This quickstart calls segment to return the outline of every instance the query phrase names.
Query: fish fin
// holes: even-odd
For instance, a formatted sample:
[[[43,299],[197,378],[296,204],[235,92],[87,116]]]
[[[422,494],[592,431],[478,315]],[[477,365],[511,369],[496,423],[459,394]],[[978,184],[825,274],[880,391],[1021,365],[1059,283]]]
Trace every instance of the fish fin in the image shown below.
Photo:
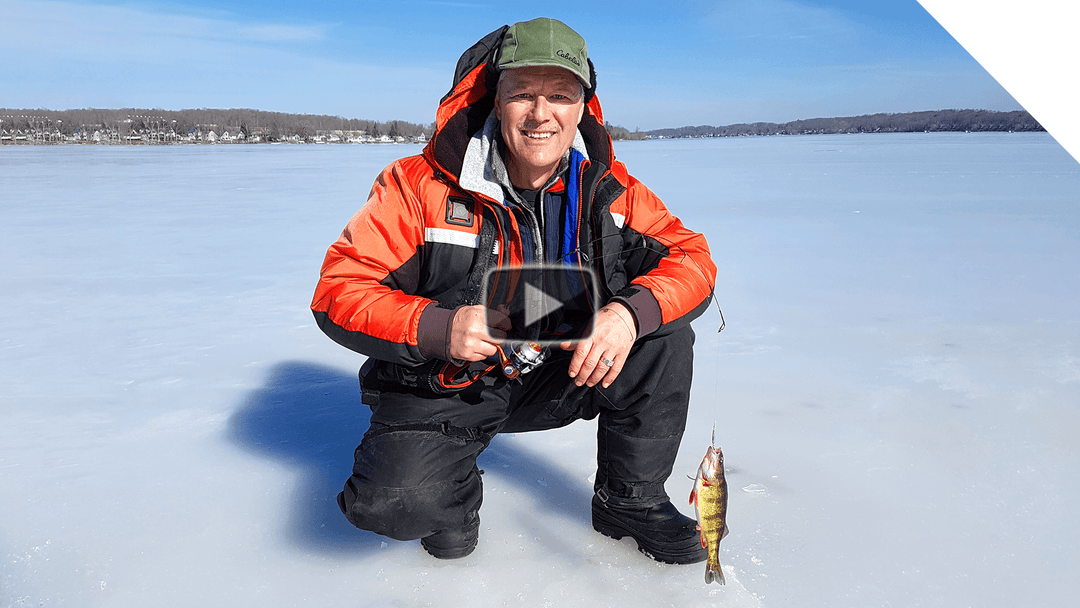
[[[729,531],[729,530],[725,523],[723,532],[721,535],[721,540],[723,540],[728,535]]]
[[[707,564],[705,574],[705,580],[706,584],[716,582],[722,585],[726,585],[726,581],[723,575],[722,569],[717,565]]]
[[[702,531],[700,525],[696,528],[700,531],[701,531],[700,538],[701,544],[703,548],[707,548],[707,542],[706,537],[704,531]]]
[[[692,490],[689,499],[689,504],[692,505],[696,505],[697,499],[697,491],[696,484],[693,490],[692,488]]]

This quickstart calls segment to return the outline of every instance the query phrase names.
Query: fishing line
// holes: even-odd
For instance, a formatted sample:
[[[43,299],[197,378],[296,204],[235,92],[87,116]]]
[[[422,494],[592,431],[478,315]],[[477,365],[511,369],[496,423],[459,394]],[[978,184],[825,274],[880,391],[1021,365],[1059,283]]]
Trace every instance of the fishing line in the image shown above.
[[[726,327],[726,322],[721,308],[715,296],[715,285],[695,258],[677,243],[659,235],[647,235],[641,234],[641,244],[625,249],[619,249],[609,254],[591,258],[597,260],[616,255],[621,255],[636,251],[645,250],[666,257],[673,247],[682,256],[678,263],[684,263],[686,259],[690,260],[709,287],[708,297],[716,307],[720,319],[720,323],[717,334],[721,333]],[[719,344],[713,353],[715,360],[713,403],[712,428],[710,446],[715,446],[715,435],[719,398],[720,359],[719,354]],[[590,256],[579,247],[564,255],[563,259],[576,253],[583,262],[589,262]],[[585,245],[594,247],[605,238],[622,238],[618,234],[594,239]],[[668,247],[668,251],[656,248],[648,243],[648,237]]]
[[[726,328],[726,322],[721,308],[715,296],[715,284],[709,279],[708,275],[701,267],[697,260],[677,243],[658,235],[641,235],[642,244],[613,252],[609,254],[590,257],[581,246],[564,254],[563,259],[573,254],[580,254],[584,262],[603,259],[608,257],[620,255],[636,251],[644,250],[666,257],[669,252],[654,247],[647,243],[646,239],[651,238],[661,242],[668,241],[665,246],[676,249],[682,257],[678,263],[683,263],[685,259],[689,259],[710,288],[707,296],[716,307],[721,321],[717,334],[721,332]],[[622,238],[616,235],[605,237],[599,237],[590,241],[585,245],[594,246],[606,238]]]

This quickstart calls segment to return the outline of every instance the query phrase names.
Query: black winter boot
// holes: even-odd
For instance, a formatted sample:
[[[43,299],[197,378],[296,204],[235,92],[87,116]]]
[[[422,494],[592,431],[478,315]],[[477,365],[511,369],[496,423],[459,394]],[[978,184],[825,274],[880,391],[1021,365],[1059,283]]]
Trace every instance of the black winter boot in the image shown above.
[[[421,539],[421,545],[429,554],[439,559],[456,559],[465,557],[471,554],[478,544],[479,524],[479,516],[474,511],[470,523],[460,528],[444,530],[428,536]]]
[[[592,521],[595,530],[616,540],[628,535],[637,542],[639,551],[658,561],[671,564],[690,564],[705,561],[707,557],[706,549],[701,546],[700,537],[694,520],[680,513],[670,500],[655,506],[636,509],[623,505],[617,505],[612,501],[605,502],[596,494],[592,500]]]

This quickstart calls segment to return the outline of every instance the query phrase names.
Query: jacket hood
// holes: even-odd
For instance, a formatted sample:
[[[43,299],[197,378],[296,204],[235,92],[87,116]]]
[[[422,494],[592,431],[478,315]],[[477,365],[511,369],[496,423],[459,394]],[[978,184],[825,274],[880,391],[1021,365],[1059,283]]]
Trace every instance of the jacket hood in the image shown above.
[[[465,153],[473,136],[482,131],[494,108],[496,88],[499,76],[495,67],[496,55],[509,26],[503,26],[484,37],[462,54],[457,63],[452,89],[442,98],[437,112],[435,133],[424,150],[424,156],[438,169],[457,180],[461,177]],[[585,145],[590,159],[611,167],[614,159],[611,140],[605,129],[601,106],[595,94],[596,71],[590,58],[589,63],[592,81],[585,93],[585,110],[578,125],[578,132]]]

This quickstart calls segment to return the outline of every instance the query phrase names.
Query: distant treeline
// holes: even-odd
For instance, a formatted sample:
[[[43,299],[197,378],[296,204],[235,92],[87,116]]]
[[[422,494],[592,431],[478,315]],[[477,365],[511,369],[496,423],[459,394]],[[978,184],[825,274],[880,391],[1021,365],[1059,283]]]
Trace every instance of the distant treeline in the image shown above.
[[[646,133],[638,131],[632,132],[625,128],[613,125],[609,122],[605,122],[605,127],[606,130],[613,140],[642,140],[647,138]]]
[[[400,121],[383,122],[323,115],[291,114],[248,109],[200,109],[170,110],[129,108],[125,109],[96,109],[52,110],[0,109],[0,133],[5,143],[24,141],[28,143],[95,142],[121,142],[137,140],[152,143],[166,143],[182,141],[219,141],[205,136],[211,133],[221,136],[228,133],[231,141],[256,142],[301,141],[327,141],[327,134],[354,134],[350,139],[330,137],[329,141],[357,141],[356,136],[363,133],[365,141],[387,137],[397,141],[423,141],[433,134],[435,123],[424,125]],[[942,110],[893,114],[884,113],[851,117],[806,119],[784,123],[737,124],[718,127],[707,125],[633,132],[606,122],[605,127],[614,140],[631,140],[661,138],[753,136],[815,134],[970,131],[1042,131],[1046,130],[1026,111],[998,112],[982,110]],[[95,132],[103,137],[91,140]]]
[[[228,133],[234,137],[242,133],[244,142],[312,141],[327,133],[362,133],[370,138],[401,137],[411,141],[430,138],[434,131],[434,123],[423,125],[400,121],[383,122],[324,115],[290,114],[248,109],[196,109],[174,110],[127,108],[123,109],[77,109],[60,111],[40,109],[0,109],[0,134],[11,136],[18,134],[28,135],[27,143],[46,143],[68,141],[88,141],[95,132],[112,135],[112,141],[127,141],[137,139],[152,142],[182,141],[189,136],[213,132],[219,136]],[[605,126],[615,139],[644,139],[646,135],[609,124]],[[205,136],[197,141],[207,141]]]
[[[0,109],[0,131],[45,132],[69,136],[84,132],[105,131],[123,136],[163,131],[181,136],[197,132],[222,134],[228,132],[233,134],[242,133],[249,138],[259,134],[262,141],[283,141],[299,137],[302,141],[314,137],[319,133],[338,131],[361,131],[374,138],[386,135],[393,137],[430,137],[435,124],[422,125],[401,121],[382,122],[370,120],[348,119],[337,116],[293,114],[247,109],[198,109],[172,110],[127,108],[123,109],[78,109],[58,111],[50,110]]]
[[[654,130],[639,133],[645,138],[719,137],[818,134],[922,132],[969,131],[1042,131],[1046,130],[1026,111],[999,112],[982,110],[948,110],[889,114],[883,113],[853,117],[821,118],[794,121],[786,123],[767,123],[739,124],[717,127],[708,125]]]

